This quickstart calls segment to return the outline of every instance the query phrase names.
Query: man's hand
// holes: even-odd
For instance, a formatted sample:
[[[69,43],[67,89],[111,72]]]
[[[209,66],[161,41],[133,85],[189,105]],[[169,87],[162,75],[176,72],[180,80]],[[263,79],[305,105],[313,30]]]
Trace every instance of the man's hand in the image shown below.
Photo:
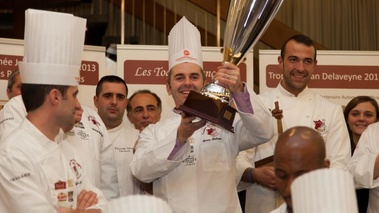
[[[81,108],[76,108],[75,110],[74,117],[75,123],[79,123],[81,120],[82,115],[83,111],[84,110],[80,107]]]
[[[243,92],[243,86],[240,75],[240,69],[236,66],[234,64],[228,63],[224,63],[223,65],[218,67],[216,73],[214,77],[219,83],[227,86],[231,92],[232,93]]]
[[[95,192],[83,190],[79,193],[77,200],[78,198],[77,205],[77,209],[80,210],[84,210],[89,207],[97,204],[98,202],[97,195]]]
[[[272,166],[261,166],[263,167],[254,168],[252,172],[252,175],[254,182],[268,188],[275,190],[276,188],[275,176],[274,167]]]
[[[277,101],[273,104],[275,104],[275,107],[272,111],[271,109],[272,116],[276,118],[277,119],[282,119],[283,117],[283,110],[279,109],[279,102]]]
[[[195,116],[191,116],[187,115],[183,112],[181,112],[182,118],[180,126],[178,128],[177,133],[177,137],[179,141],[179,143],[185,143],[188,138],[198,129],[204,126],[205,126],[206,122],[205,120],[201,120],[196,122],[192,122],[197,118]]]

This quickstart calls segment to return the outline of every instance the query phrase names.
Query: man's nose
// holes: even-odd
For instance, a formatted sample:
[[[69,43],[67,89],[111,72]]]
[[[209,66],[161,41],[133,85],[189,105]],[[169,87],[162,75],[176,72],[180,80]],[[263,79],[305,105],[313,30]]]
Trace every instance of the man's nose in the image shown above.
[[[117,101],[117,96],[115,95],[113,95],[111,99],[111,103],[113,104],[117,104],[118,100]]]

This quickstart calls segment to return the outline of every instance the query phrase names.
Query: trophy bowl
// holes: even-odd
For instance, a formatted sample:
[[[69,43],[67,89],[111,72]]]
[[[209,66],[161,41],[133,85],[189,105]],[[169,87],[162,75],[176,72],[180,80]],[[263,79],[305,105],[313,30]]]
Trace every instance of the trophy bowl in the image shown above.
[[[283,0],[231,0],[230,2],[227,20],[224,35],[224,44],[221,50],[223,54],[223,63],[232,63],[238,66],[243,61],[245,56],[254,46],[269,25],[282,4]],[[230,104],[230,90],[224,85],[219,84],[217,80],[213,80],[201,89],[199,93],[191,91],[183,105],[179,107],[180,110],[211,122],[229,131],[234,132],[233,123],[236,111]]]

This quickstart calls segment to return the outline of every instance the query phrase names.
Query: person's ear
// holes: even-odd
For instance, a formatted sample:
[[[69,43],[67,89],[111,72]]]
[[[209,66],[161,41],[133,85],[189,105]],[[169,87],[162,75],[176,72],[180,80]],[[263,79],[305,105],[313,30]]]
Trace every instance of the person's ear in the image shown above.
[[[50,101],[53,104],[51,105],[55,105],[59,104],[60,100],[62,99],[62,95],[60,91],[56,89],[52,89],[49,94],[48,97]]]
[[[167,81],[166,86],[166,90],[169,96],[170,94],[171,96],[171,87],[169,83]]]
[[[282,70],[283,66],[283,58],[280,56],[278,56],[278,65],[280,70]]]
[[[96,96],[94,96],[93,99],[94,104],[97,109],[98,107],[98,97]]]
[[[10,96],[11,93],[11,90],[8,88],[7,87],[6,91],[8,99],[10,99],[11,94]]]

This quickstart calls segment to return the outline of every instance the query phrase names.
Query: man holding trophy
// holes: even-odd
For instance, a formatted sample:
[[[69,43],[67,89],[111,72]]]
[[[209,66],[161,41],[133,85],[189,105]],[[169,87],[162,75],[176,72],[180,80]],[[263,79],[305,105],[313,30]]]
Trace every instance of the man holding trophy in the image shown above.
[[[234,101],[238,114],[233,121],[232,130],[224,128],[223,125],[204,118],[197,120],[198,114],[180,110],[187,98],[189,93],[198,92],[206,99],[211,97],[215,94],[219,94],[219,90],[213,92],[203,88],[205,78],[203,68],[200,39],[200,32],[187,19],[183,18],[171,29],[169,36],[169,72],[166,86],[168,94],[173,96],[176,107],[173,111],[171,117],[156,124],[151,124],[141,132],[136,152],[130,166],[133,174],[142,182],[153,182],[154,195],[162,198],[168,202],[175,212],[204,212],[233,213],[242,212],[237,195],[236,184],[236,157],[240,151],[262,144],[273,137],[273,128],[271,124],[271,114],[254,92],[249,93],[247,86],[241,82],[240,71],[236,64],[250,48],[251,43],[243,39],[248,33],[244,30],[248,27],[251,31],[250,21],[254,23],[260,23],[262,16],[265,22],[273,16],[261,12],[257,13],[255,6],[271,9],[270,13],[276,12],[279,4],[267,4],[267,1],[231,1],[229,16],[234,17],[234,21],[242,21],[239,16],[252,18],[256,20],[246,19],[249,23],[244,25],[242,30],[246,35],[242,35],[242,40],[248,42],[243,44],[242,51],[224,47],[224,49],[231,49],[228,53],[229,58],[234,60],[224,62],[218,69],[213,84],[223,85],[230,95],[226,100]],[[236,23],[228,23],[234,28],[226,30],[235,30]],[[222,99],[215,97],[216,102]],[[255,34],[255,41],[259,34]],[[260,26],[261,31],[265,27]],[[238,181],[242,177],[237,177]]]

